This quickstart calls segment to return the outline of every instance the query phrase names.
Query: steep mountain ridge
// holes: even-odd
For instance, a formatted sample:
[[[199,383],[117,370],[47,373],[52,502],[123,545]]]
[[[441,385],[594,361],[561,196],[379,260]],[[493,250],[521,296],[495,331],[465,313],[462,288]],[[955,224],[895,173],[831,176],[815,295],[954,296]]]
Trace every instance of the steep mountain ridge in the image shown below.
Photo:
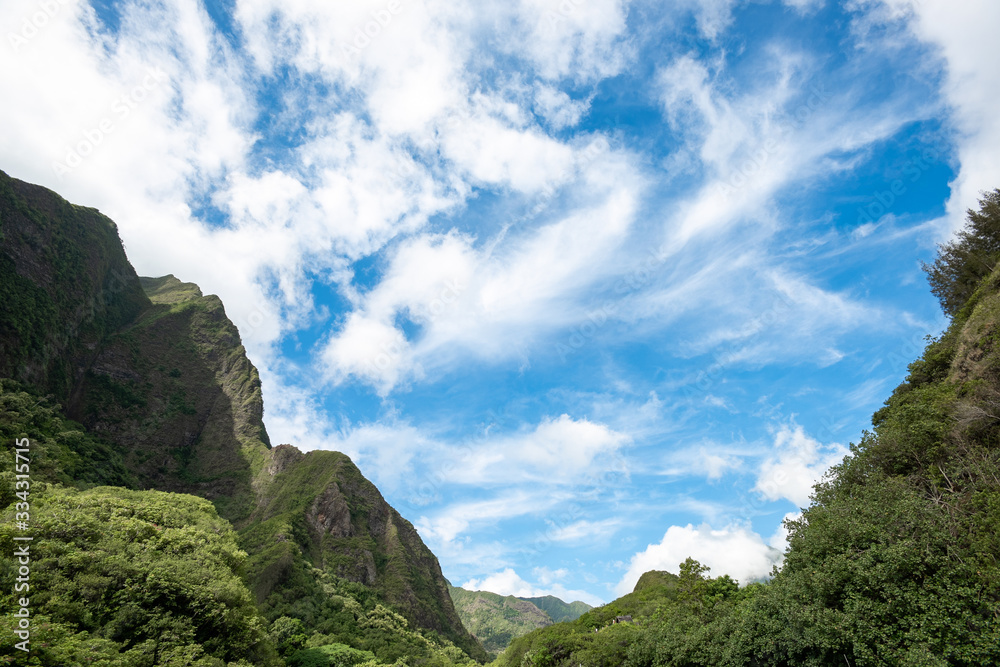
[[[283,615],[313,625],[330,620],[322,614],[352,614],[342,625],[352,632],[371,632],[381,614],[390,614],[392,628],[407,626],[428,633],[433,646],[454,644],[481,661],[486,655],[458,619],[438,563],[409,522],[399,516],[345,455],[334,452],[301,452],[290,446],[271,448],[264,424],[260,379],[218,297],[203,295],[197,286],[171,277],[139,278],[127,260],[114,223],[94,209],[73,206],[51,191],[0,174],[0,375],[21,383],[0,386],[12,402],[10,432],[33,431],[25,415],[39,414],[22,388],[49,396],[50,412],[64,411],[70,428],[84,427],[80,437],[62,427],[52,429],[44,449],[61,460],[49,481],[66,481],[66,475],[92,461],[108,471],[94,479],[146,489],[192,494],[212,501],[220,516],[236,526],[241,546],[250,553],[247,567],[253,592],[270,622]],[[336,640],[349,643],[355,637],[349,633]]]
[[[114,222],[95,209],[72,205],[51,191],[11,178],[0,170],[0,352],[0,375],[31,385],[53,395],[64,404],[82,378],[95,351],[108,336],[136,318],[150,303],[133,268],[128,262]]]

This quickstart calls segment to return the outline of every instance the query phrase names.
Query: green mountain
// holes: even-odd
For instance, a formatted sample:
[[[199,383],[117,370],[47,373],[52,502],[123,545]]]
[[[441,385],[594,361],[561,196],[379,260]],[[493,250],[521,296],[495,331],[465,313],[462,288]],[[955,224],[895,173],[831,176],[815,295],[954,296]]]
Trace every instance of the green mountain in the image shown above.
[[[526,597],[518,598],[531,603],[546,613],[553,622],[562,622],[575,620],[592,608],[590,605],[581,601],[576,601],[568,603],[554,596],[545,596],[541,597]]]
[[[389,664],[404,656],[414,664],[460,664],[487,658],[484,650],[460,623],[437,561],[408,522],[402,518],[344,455],[334,452],[301,452],[287,444],[272,449],[264,426],[260,379],[219,299],[173,277],[139,278],[128,262],[114,223],[95,210],[70,204],[51,191],[0,174],[0,430],[5,438],[30,438],[33,525],[58,525],[66,501],[88,507],[75,515],[91,532],[69,533],[43,543],[55,555],[43,567],[60,594],[42,598],[34,612],[57,627],[60,646],[89,646],[115,664],[223,664],[237,656],[254,664],[351,664],[371,659]],[[132,538],[154,550],[175,531],[192,558],[209,563],[214,559],[234,577],[220,614],[243,613],[255,629],[204,642],[197,623],[188,627],[177,618],[198,618],[201,595],[214,595],[208,578],[166,561],[138,560],[131,579],[156,577],[181,597],[154,593],[127,624],[108,558],[115,548],[90,548],[106,539],[124,549]],[[91,497],[129,506],[137,524],[117,538],[103,535]],[[13,534],[0,534],[4,556],[0,576],[5,610],[13,609]],[[210,526],[225,544],[199,538],[186,547],[184,527],[164,520],[172,503],[189,524]],[[14,461],[5,456],[0,471],[4,482],[5,526],[14,525]],[[51,654],[39,664],[85,664]],[[248,632],[255,638],[247,645],[237,643]],[[226,557],[234,544],[243,551]],[[117,515],[102,520],[116,526]]]
[[[264,426],[260,381],[218,299],[172,277],[140,279],[128,263],[114,224],[95,210],[73,206],[50,191],[0,175],[0,438],[27,451],[0,458],[0,658],[5,664],[203,667],[378,665],[465,666],[487,659],[483,647],[463,626],[452,596],[491,647],[513,637],[494,665],[549,667],[577,665],[668,666],[988,666],[1000,664],[1000,280],[1000,190],[986,194],[964,230],[925,269],[952,325],[918,358],[845,460],[814,488],[813,504],[793,523],[784,563],[769,581],[742,586],[688,558],[679,573],[647,572],[630,594],[572,619],[513,636],[539,615],[571,613],[574,604],[450,592],[435,557],[344,454],[271,447]],[[30,633],[31,655],[18,648]]]
[[[910,665],[916,667],[1000,665],[1000,448],[1000,189],[987,194],[956,239],[940,247],[935,264],[926,267],[933,290],[952,319],[949,328],[910,365],[908,377],[873,416],[872,426],[851,449],[851,454],[814,488],[813,501],[799,520],[789,522],[790,538],[783,565],[768,582],[738,587],[728,576],[709,578],[707,568],[690,559],[680,565],[680,576],[662,572],[645,573],[631,593],[572,622],[552,625],[515,639],[494,665],[565,667],[573,665],[787,667]]]
[[[530,598],[500,595],[485,591],[472,591],[450,585],[449,590],[456,609],[463,623],[494,658],[509,646],[512,640],[534,630],[558,622],[574,620],[590,609],[590,605],[579,601],[567,603],[553,596]]]
[[[457,611],[464,625],[479,640],[490,655],[494,657],[506,648],[514,638],[521,636],[535,629],[551,625],[553,621],[550,616],[531,602],[512,596],[505,596],[485,591],[471,591],[458,587],[450,586],[449,591]]]

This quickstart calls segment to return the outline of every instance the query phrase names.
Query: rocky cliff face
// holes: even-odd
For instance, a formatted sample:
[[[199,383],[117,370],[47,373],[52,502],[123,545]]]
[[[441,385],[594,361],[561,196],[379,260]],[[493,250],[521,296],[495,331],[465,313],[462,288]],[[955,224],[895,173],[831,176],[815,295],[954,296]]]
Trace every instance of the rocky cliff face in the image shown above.
[[[251,559],[250,574],[254,590],[262,604],[282,598],[284,590],[299,590],[309,596],[310,584],[302,581],[304,568],[313,569],[363,585],[376,593],[406,618],[412,626],[434,630],[476,658],[486,658],[482,648],[464,628],[452,602],[437,559],[425,545],[412,525],[387,503],[375,486],[367,480],[345,454],[328,451],[301,452],[287,444],[271,449],[265,475],[259,478],[260,501],[242,535],[245,549],[256,556]]]
[[[115,449],[139,487],[204,496],[240,530],[241,542],[250,555],[249,574],[258,601],[266,611],[270,601],[306,596],[319,601],[315,609],[330,609],[329,576],[359,584],[358,596],[374,595],[391,605],[414,627],[439,633],[479,660],[486,654],[462,625],[452,603],[438,563],[409,522],[401,517],[343,453],[301,452],[288,444],[271,449],[264,426],[260,379],[218,297],[203,295],[197,286],[171,277],[139,278],[127,260],[114,223],[95,210],[71,205],[47,189],[22,183],[0,171],[0,378],[10,377],[61,402],[67,415]]]

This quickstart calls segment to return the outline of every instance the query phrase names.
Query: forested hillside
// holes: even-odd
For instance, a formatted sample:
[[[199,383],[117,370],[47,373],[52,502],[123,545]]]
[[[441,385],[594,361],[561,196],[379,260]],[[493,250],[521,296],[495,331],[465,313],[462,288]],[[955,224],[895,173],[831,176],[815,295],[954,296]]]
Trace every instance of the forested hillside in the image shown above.
[[[970,211],[968,224],[955,240],[941,247],[936,262],[926,268],[934,291],[953,321],[910,366],[906,380],[896,388],[846,459],[814,488],[813,501],[800,520],[790,523],[789,544],[783,564],[768,583],[739,587],[727,577],[710,578],[705,568],[690,559],[680,566],[680,576],[645,576],[634,592],[571,623],[550,626],[515,641],[496,665],[734,666],[979,666],[1000,665],[1000,354],[1000,189],[984,195],[979,211]],[[632,615],[631,623],[609,624],[619,615]]]

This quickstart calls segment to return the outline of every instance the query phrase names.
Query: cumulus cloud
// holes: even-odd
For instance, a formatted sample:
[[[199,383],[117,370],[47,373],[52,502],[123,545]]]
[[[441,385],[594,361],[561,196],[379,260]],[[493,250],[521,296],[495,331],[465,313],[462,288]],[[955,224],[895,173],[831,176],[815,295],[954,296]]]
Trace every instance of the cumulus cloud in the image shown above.
[[[849,448],[839,444],[824,445],[806,435],[803,428],[797,425],[784,425],[775,434],[774,449],[776,453],[762,463],[754,490],[760,493],[768,500],[786,499],[803,508],[809,505],[813,487],[823,476],[830,467],[841,462],[849,453]]]
[[[479,578],[473,578],[460,585],[464,589],[478,591],[487,591],[506,596],[525,597],[532,597],[555,596],[567,602],[580,600],[594,606],[602,605],[604,601],[591,594],[581,590],[568,590],[562,585],[550,583],[551,576],[543,576],[549,583],[544,583],[540,586],[532,584],[525,580],[512,568],[506,568],[501,571]]]
[[[623,595],[631,591],[642,574],[651,570],[664,570],[677,574],[679,570],[679,564],[690,557],[711,568],[710,576],[729,575],[743,584],[769,575],[772,569],[780,560],[781,552],[767,543],[757,534],[744,527],[732,526],[721,529],[713,529],[707,523],[696,526],[689,524],[685,526],[670,526],[660,543],[650,545],[643,551],[635,554],[629,563],[626,573],[615,589],[618,595]]]
[[[947,206],[950,231],[964,225],[966,208],[978,208],[979,193],[1000,187],[1000,166],[995,158],[995,147],[1000,141],[1000,118],[996,113],[1000,100],[1000,70],[993,65],[996,59],[995,32],[992,28],[1000,23],[1000,5],[989,0],[975,0],[955,4],[946,0],[925,0],[918,2],[903,0],[885,0],[885,6],[892,9],[896,18],[903,17],[916,37],[936,47],[945,64],[946,82],[944,88],[958,136],[960,171],[951,186],[952,193]],[[874,3],[857,3],[870,6]]]

